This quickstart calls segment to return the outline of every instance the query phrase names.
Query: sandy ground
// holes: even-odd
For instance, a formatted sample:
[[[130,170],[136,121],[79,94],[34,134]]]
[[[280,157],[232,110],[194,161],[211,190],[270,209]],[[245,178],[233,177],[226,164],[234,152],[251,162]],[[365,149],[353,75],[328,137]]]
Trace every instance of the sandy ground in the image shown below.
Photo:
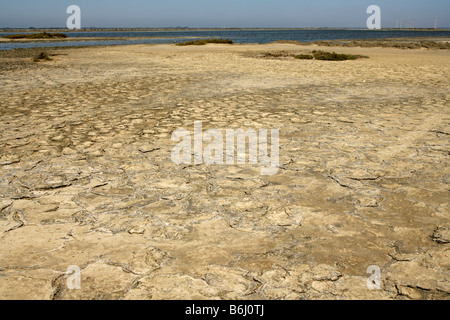
[[[317,48],[283,44],[262,45],[212,45],[180,48],[173,45],[145,45],[87,48],[51,49],[53,61],[33,63],[27,57],[5,57],[1,59],[23,61],[21,67],[0,70],[0,299],[450,299],[449,216],[450,160],[449,122],[450,50],[403,50],[391,48],[322,48],[329,51],[366,55],[370,58],[344,62],[264,58],[266,52],[305,53]],[[280,129],[280,163],[277,175],[261,176],[259,165],[176,165],[171,161],[172,131],[182,127],[192,132],[194,121],[203,121],[203,129]],[[367,268],[373,265],[380,267],[381,279],[380,289],[369,290]],[[81,271],[81,289],[72,288],[69,266],[78,266]]]

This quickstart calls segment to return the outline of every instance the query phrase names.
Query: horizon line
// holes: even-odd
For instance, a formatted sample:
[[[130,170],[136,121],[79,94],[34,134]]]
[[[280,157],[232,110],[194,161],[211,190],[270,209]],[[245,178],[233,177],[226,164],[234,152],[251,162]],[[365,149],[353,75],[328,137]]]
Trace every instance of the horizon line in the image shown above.
[[[424,29],[431,30],[449,30],[450,27],[413,27],[404,28],[390,27],[386,27],[379,29],[369,29],[366,27],[330,27],[326,26],[322,27],[191,27],[183,26],[161,27],[99,27],[93,26],[87,27],[83,27],[80,29],[69,29],[65,27],[5,27],[0,26],[0,29],[6,29],[29,30],[48,30],[52,29],[65,30],[71,32],[83,30],[102,29],[113,29],[117,30],[132,29],[136,30],[143,29],[147,30],[150,29],[156,30],[173,29],[200,29],[204,30],[221,29],[225,30],[229,29],[252,30],[274,29],[283,30],[302,30],[319,29],[342,30],[348,29],[367,30],[375,31],[386,30],[409,30],[407,31]]]

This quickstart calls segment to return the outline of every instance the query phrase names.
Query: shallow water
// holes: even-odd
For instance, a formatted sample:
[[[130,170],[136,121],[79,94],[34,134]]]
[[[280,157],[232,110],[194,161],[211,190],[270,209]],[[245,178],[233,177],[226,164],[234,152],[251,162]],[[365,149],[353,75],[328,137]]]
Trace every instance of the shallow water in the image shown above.
[[[424,31],[402,30],[295,30],[204,30],[200,31],[190,30],[182,30],[178,31],[105,31],[67,32],[69,38],[92,37],[118,38],[133,37],[159,37],[156,39],[144,39],[126,40],[120,39],[116,40],[59,42],[33,43],[0,43],[0,50],[6,50],[17,48],[49,47],[62,46],[83,46],[106,45],[145,44],[175,43],[200,38],[227,38],[232,40],[237,43],[269,43],[278,40],[295,40],[305,42],[310,42],[323,40],[344,39],[379,39],[409,37],[450,37],[450,31]],[[0,36],[8,35],[13,33],[2,32]]]

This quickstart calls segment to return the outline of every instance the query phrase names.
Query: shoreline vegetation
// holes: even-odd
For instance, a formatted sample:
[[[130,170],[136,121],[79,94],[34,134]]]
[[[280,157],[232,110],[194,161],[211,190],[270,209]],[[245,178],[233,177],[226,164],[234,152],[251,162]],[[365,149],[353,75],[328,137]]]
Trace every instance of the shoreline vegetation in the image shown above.
[[[297,54],[289,52],[284,51],[280,52],[269,52],[261,54],[256,55],[256,57],[260,58],[279,59],[292,58],[300,60],[313,60],[334,61],[338,61],[355,60],[363,58],[370,58],[366,55],[346,54],[342,54],[334,52],[330,52],[319,50],[314,50],[310,53],[305,53]]]
[[[52,33],[42,32],[42,33],[22,34],[18,34],[6,35],[2,37],[4,38],[13,40],[16,39],[59,39],[63,38],[64,39],[69,37],[66,34],[62,33]]]
[[[228,39],[218,39],[212,38],[214,39],[203,39],[190,41],[178,43],[175,44],[178,46],[198,45],[204,45],[212,43],[213,44],[234,44],[234,42],[232,40]]]
[[[345,39],[333,40],[317,41],[309,43],[292,40],[279,40],[271,43],[275,44],[284,44],[309,45],[314,44],[319,46],[336,47],[365,47],[369,48],[374,47],[384,47],[404,49],[419,49],[423,48],[428,49],[450,49],[450,39],[446,37],[441,38],[401,38],[379,39],[353,39],[349,40]]]

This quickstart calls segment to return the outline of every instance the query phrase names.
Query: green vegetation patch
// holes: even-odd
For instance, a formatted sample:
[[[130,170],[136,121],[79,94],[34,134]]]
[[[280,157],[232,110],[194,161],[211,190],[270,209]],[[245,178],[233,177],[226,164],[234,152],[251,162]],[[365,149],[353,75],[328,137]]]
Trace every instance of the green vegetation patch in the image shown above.
[[[294,58],[299,59],[303,59],[307,60],[314,59],[314,56],[309,54],[302,54],[294,56]]]
[[[369,57],[360,55],[344,54],[340,54],[333,52],[319,51],[315,50],[310,54],[302,54],[294,56],[294,58],[299,59],[313,59],[320,60],[333,61],[337,61],[354,60],[362,58],[367,58]]]
[[[63,38],[67,38],[67,35],[62,33],[52,33],[42,32],[44,33],[25,34],[21,34],[7,35],[3,36],[3,38],[12,39],[12,40],[17,39],[48,39]]]
[[[198,40],[183,42],[175,44],[178,46],[199,45],[205,45],[209,43],[222,44],[231,44],[235,43],[231,40],[229,39],[200,39],[202,40]]]
[[[53,60],[48,56],[48,54],[46,52],[40,52],[34,59],[33,61],[35,62],[44,61],[42,60],[47,61]]]

